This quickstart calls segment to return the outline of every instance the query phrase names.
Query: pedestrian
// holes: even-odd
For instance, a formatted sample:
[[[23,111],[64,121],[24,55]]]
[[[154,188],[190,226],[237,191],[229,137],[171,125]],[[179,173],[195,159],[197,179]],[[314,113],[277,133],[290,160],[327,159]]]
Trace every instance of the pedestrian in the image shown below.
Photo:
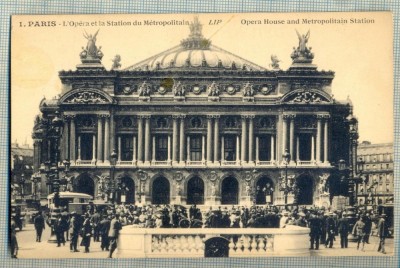
[[[14,219],[12,217],[10,224],[10,239],[11,257],[13,258],[17,258],[19,246],[18,247],[18,243],[16,235],[16,231],[17,225]]]
[[[310,230],[310,248],[311,250],[316,249],[314,250],[319,250],[320,234],[321,236],[322,230],[322,223],[321,219],[314,214],[311,214],[308,223]]]
[[[63,238],[64,228],[60,213],[59,212],[56,216],[56,220],[55,218],[53,229],[56,237],[57,243],[57,247],[60,247],[62,242],[65,246],[65,241]]]
[[[69,228],[70,234],[70,239],[71,237],[70,246],[70,251],[75,252],[79,252],[79,250],[77,248],[79,233],[81,229],[81,225],[80,218],[74,210],[72,213],[71,211],[70,229]]]
[[[350,231],[350,226],[347,218],[346,217],[346,213],[343,212],[342,217],[339,219],[338,224],[338,233],[340,236],[341,249],[342,248],[348,248],[348,235]]]
[[[372,227],[372,221],[369,214],[367,213],[365,217],[365,243],[369,244],[369,238],[371,233]]]
[[[336,227],[335,222],[333,217],[334,213],[333,212],[329,212],[328,217],[326,220],[326,228],[327,238],[325,242],[325,247],[333,248],[333,242],[335,239],[335,231]]]
[[[94,213],[91,217],[90,221],[93,229],[93,241],[95,242],[99,242],[100,240],[100,228],[99,224],[101,220],[101,217],[97,209],[98,208],[94,208]]]
[[[112,255],[115,250],[117,247],[117,240],[119,235],[119,231],[122,229],[122,225],[119,220],[119,214],[114,214],[113,218],[110,224],[110,227],[108,235],[110,243],[110,249],[109,253],[108,258],[112,258]]]
[[[34,220],[34,225],[36,232],[36,242],[41,242],[41,239],[42,233],[45,228],[45,221],[43,216],[40,210],[35,217]]]
[[[91,240],[92,232],[92,227],[90,221],[90,217],[88,213],[85,215],[85,219],[81,230],[81,234],[82,238],[81,245],[85,247],[85,249],[84,253],[89,253],[89,249]]]
[[[388,226],[385,219],[386,215],[387,214],[382,213],[378,222],[378,226],[377,228],[379,239],[379,243],[378,252],[380,252],[384,254],[386,254],[385,247],[385,239],[388,235],[389,233]]]
[[[64,232],[63,236],[65,241],[69,241],[69,230],[70,218],[70,214],[68,212],[67,208],[64,208],[64,210],[61,214],[62,220],[63,218],[63,223],[65,226]]]
[[[365,224],[364,220],[362,216],[360,216],[358,220],[355,224],[353,228],[353,236],[354,234],[357,238],[357,250],[359,250],[360,243],[362,242],[362,246],[361,251],[364,251],[365,241]]]
[[[102,251],[105,250],[109,251],[109,243],[108,232],[109,234],[111,216],[103,215],[103,219],[99,222],[100,227],[101,243],[101,247]]]

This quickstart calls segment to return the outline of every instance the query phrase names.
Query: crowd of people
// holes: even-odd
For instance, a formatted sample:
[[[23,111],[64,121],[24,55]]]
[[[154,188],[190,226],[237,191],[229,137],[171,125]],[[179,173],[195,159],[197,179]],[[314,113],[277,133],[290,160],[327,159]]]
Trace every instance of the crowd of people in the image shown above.
[[[369,238],[373,229],[379,237],[380,243],[377,250],[385,254],[385,238],[389,235],[384,213],[379,220],[375,220],[376,215],[361,211],[350,212],[342,211],[329,211],[323,208],[314,207],[310,208],[300,207],[295,207],[291,209],[287,207],[265,206],[219,206],[201,210],[194,204],[190,208],[180,205],[146,205],[142,206],[130,205],[89,205],[81,216],[75,211],[68,213],[66,208],[57,213],[38,213],[33,221],[36,231],[36,242],[41,242],[42,232],[49,225],[56,237],[58,247],[70,241],[70,252],[78,252],[78,239],[86,254],[90,252],[91,241],[100,243],[101,249],[108,251],[110,259],[117,246],[118,235],[123,225],[133,225],[138,228],[287,228],[292,225],[310,228],[310,250],[318,250],[321,244],[328,248],[332,248],[337,235],[340,239],[340,248],[348,248],[348,234],[353,234],[357,240],[357,249],[364,251],[364,245],[369,242]]]

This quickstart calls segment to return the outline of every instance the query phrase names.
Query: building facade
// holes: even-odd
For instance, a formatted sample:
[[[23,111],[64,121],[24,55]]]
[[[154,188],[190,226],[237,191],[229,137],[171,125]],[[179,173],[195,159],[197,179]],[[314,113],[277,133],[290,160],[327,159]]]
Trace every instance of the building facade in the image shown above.
[[[26,144],[21,145],[16,142],[11,144],[11,178],[10,182],[11,186],[11,202],[23,202],[27,200],[32,200],[39,199],[39,196],[36,196],[36,189],[34,188],[35,184],[31,181],[31,177],[33,173],[33,148]]]
[[[376,205],[394,203],[394,178],[393,174],[394,166],[393,156],[394,158],[393,143],[388,143],[372,144],[367,141],[363,141],[358,147],[358,157],[362,159],[365,162],[363,166],[363,182],[358,186],[357,199],[359,205]]]
[[[189,36],[175,47],[122,70],[117,57],[111,70],[106,70],[101,62],[103,54],[92,39],[80,54],[81,62],[75,71],[61,71],[62,92],[59,98],[42,100],[40,104],[41,115],[37,117],[33,133],[36,169],[56,155],[57,161],[68,159],[71,165],[67,175],[72,178],[67,187],[90,194],[99,199],[126,203],[179,204],[249,204],[253,202],[276,204],[288,203],[329,205],[331,199],[329,185],[334,186],[339,179],[335,174],[337,170],[334,164],[343,158],[350,167],[357,138],[357,126],[350,101],[338,101],[333,98],[331,85],[335,73],[331,71],[319,71],[312,61],[314,56],[307,45],[308,38],[299,36],[299,45],[291,54],[294,63],[285,71],[279,68],[279,60],[272,56],[271,71],[213,45],[201,33],[202,26],[196,18],[191,24]],[[57,111],[62,117],[64,125],[60,142],[54,142],[45,135],[50,121],[55,118]],[[42,192],[50,190],[43,186]]]

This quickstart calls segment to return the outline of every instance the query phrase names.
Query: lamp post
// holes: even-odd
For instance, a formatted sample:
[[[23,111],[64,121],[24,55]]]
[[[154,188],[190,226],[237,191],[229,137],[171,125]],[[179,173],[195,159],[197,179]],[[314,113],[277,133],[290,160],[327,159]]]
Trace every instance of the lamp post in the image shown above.
[[[292,178],[288,178],[287,172],[288,166],[291,156],[287,149],[286,149],[284,154],[282,156],[284,162],[285,168],[285,176],[283,177],[281,177],[280,187],[280,191],[281,191],[285,192],[284,193],[285,206],[287,203],[287,198],[289,193],[293,191],[293,188],[294,184]]]
[[[26,180],[25,179],[25,175],[23,172],[20,177],[19,183],[20,189],[20,193],[21,201],[23,201],[24,197],[24,188]]]
[[[115,149],[114,149],[110,157],[111,161],[110,162],[111,166],[110,175],[110,199],[113,205],[115,202],[115,196],[116,198],[115,189],[116,188],[115,181],[115,170],[116,162],[118,157],[116,152]]]
[[[40,173],[36,172],[38,173],[34,173],[31,177],[31,180],[33,187],[32,186],[33,190],[32,192],[33,200],[35,200],[36,202],[38,194],[37,193],[37,184],[41,181],[41,177]],[[39,195],[39,199],[40,201],[40,197]]]

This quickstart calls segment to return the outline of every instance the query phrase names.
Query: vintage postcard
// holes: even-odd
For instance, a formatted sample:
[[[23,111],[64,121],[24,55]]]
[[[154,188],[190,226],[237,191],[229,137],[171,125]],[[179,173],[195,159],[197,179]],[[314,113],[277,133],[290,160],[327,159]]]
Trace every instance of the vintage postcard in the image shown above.
[[[391,12],[330,13],[154,14],[94,15],[12,15],[11,46],[11,127],[10,230],[11,258],[132,258],[324,256],[389,256],[394,254],[393,97],[393,28]]]

